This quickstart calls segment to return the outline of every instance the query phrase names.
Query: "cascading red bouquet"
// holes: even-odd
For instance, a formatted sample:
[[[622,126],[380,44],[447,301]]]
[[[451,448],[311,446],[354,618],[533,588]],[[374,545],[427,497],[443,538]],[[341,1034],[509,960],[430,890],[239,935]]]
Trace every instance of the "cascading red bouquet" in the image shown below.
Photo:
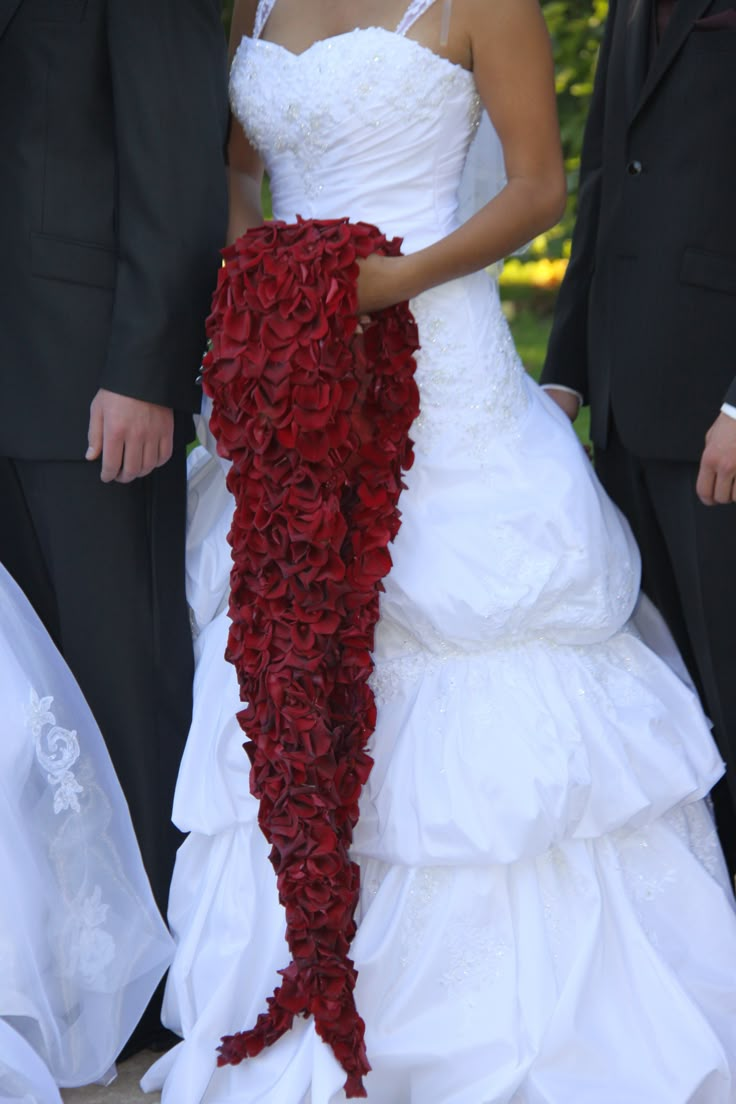
[[[358,260],[374,252],[398,256],[400,244],[365,223],[300,221],[295,225],[274,222],[249,232],[227,249],[207,327],[212,346],[204,361],[204,390],[213,400],[211,425],[221,455],[232,461],[227,481],[236,503],[230,538],[233,561],[227,659],[235,665],[245,708],[239,715],[251,764],[251,791],[260,801],[259,823],[270,845],[292,962],[253,1029],[221,1040],[219,1065],[236,1064],[282,1037],[298,1015],[309,1016],[346,1071],[346,1096],[365,1097],[362,1077],[370,1068],[354,993],[357,974],[349,953],[359,892],[359,870],[349,855],[361,791],[373,763],[365,748],[376,724],[375,702],[368,682],[382,580],[392,566],[388,545],[398,532],[402,473],[413,461],[409,429],[418,412],[414,354],[418,346],[416,326],[406,303],[377,313],[360,327],[357,294]]]

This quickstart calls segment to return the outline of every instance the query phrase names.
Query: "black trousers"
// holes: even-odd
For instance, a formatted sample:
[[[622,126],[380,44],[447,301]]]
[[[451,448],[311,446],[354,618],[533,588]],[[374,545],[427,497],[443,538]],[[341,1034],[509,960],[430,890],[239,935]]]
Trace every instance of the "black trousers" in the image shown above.
[[[641,550],[643,570],[642,588],[658,607],[668,623],[714,725],[714,734],[727,767],[726,778],[716,786],[713,794],[720,836],[730,869],[736,872],[736,505],[705,507],[695,494],[697,463],[640,459],[627,452],[613,426],[606,449],[596,449],[596,470],[608,493],[629,520]]]
[[[99,724],[126,797],[146,867],[160,909],[165,915],[175,852],[182,839],[170,819],[176,777],[191,718],[193,664],[190,628],[184,588],[184,554],[186,507],[186,451],[180,448],[166,466],[131,484],[101,484],[98,463],[0,460],[0,559],[32,602],[75,676]]]

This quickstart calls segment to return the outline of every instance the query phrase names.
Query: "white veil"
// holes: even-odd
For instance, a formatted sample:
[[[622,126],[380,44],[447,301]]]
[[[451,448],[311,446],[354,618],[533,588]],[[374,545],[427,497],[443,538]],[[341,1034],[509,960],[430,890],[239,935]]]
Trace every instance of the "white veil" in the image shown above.
[[[75,1086],[103,1079],[138,1020],[170,960],[173,944],[153,901],[124,798],[99,731],[81,691],[23,594],[0,566],[0,704],[2,719],[0,746],[0,879],[3,889],[0,907],[0,1101],[56,1100],[52,1085]]]
[[[502,144],[487,112],[483,107],[477,129],[468,152],[459,190],[458,214],[461,222],[465,222],[497,195],[507,182]],[[443,0],[441,23],[440,46],[446,46],[448,42],[452,8],[452,0]]]
[[[497,133],[486,110],[483,108],[478,127],[468,152],[460,184],[458,211],[461,222],[465,222],[497,195],[507,183],[502,145]]]

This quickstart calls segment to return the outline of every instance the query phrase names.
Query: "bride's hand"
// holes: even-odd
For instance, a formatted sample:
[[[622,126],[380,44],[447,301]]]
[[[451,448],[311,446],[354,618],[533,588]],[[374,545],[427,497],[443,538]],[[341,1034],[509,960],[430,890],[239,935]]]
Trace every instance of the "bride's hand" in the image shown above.
[[[378,254],[374,254],[358,262],[360,269],[357,286],[358,292],[358,310],[360,314],[368,314],[388,307],[409,298],[409,290],[403,286],[402,276],[404,272],[405,257],[388,257]]]

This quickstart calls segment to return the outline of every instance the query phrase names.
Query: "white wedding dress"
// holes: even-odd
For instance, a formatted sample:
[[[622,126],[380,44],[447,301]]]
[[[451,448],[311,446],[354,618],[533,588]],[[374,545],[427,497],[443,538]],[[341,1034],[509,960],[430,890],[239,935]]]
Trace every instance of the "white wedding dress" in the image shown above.
[[[78,1086],[112,1076],[116,1057],[138,1021],[172,956],[172,941],[157,910],[143,867],[127,807],[100,733],[77,684],[23,594],[0,565],[0,855],[0,1104],[61,1104],[57,1086]]]
[[[566,419],[525,374],[512,344],[493,279],[483,272],[425,293],[412,303],[422,347],[417,359],[422,411],[413,429],[417,456],[400,503],[403,519],[381,605],[372,682],[378,705],[372,769],[352,850],[363,876],[355,952],[357,1006],[367,1025],[368,1099],[379,1104],[729,1104],[736,1100],[736,916],[705,797],[723,770],[703,715],[688,685],[644,642],[630,620],[638,594],[640,561],[628,528],[602,491]],[[176,791],[174,821],[190,835],[179,852],[169,914],[178,945],[167,991],[165,1018],[185,1039],[148,1073],[144,1088],[163,1087],[163,1104],[338,1104],[345,1073],[304,1019],[272,1048],[236,1067],[215,1068],[219,1037],[252,1027],[289,960],[282,911],[249,783],[234,670],[226,663],[229,499],[221,463],[200,450],[192,458],[189,586],[198,635],[194,720]],[[403,237],[406,252],[427,246],[455,228],[459,180],[481,108],[472,75],[406,36],[430,0],[419,0],[396,32],[371,27],[321,41],[299,56],[258,37],[271,4],[261,2],[255,37],[242,41],[232,71],[233,108],[267,164],[278,219],[350,217]],[[656,613],[644,606],[646,629],[667,642]]]

